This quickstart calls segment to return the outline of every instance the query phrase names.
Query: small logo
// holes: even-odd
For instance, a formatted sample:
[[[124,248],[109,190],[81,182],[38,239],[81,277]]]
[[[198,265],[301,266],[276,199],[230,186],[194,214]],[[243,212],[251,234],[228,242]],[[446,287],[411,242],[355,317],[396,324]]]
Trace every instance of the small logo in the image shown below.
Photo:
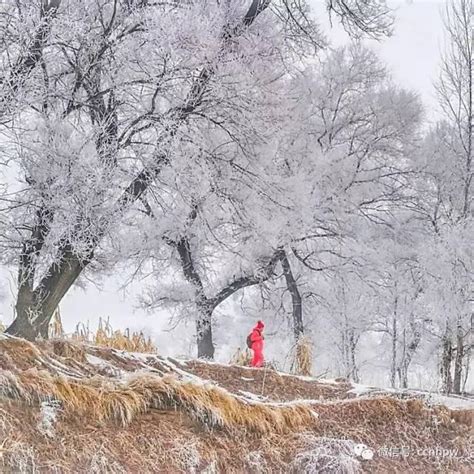
[[[364,444],[356,444],[353,449],[354,452],[356,456],[364,460],[372,460],[374,456],[374,452],[368,447]]]

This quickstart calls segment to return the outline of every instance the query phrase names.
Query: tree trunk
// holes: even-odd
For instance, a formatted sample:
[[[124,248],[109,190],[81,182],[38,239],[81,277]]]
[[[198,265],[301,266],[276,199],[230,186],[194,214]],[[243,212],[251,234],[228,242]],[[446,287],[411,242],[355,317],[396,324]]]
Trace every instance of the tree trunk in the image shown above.
[[[462,390],[462,374],[463,370],[464,350],[464,339],[463,328],[459,323],[457,327],[456,342],[456,355],[454,363],[453,393],[460,394]]]
[[[391,370],[391,374],[390,379],[392,388],[396,387],[397,362],[397,348],[398,336],[397,319],[397,315],[398,297],[395,297],[394,306],[394,311],[392,317],[392,351]]]
[[[441,378],[442,390],[444,393],[448,394],[452,392],[452,378],[451,374],[452,352],[452,344],[449,330],[448,329],[443,337],[442,348],[442,352],[440,368],[440,374]]]
[[[304,333],[303,317],[302,312],[302,300],[296,280],[293,275],[289,261],[286,252],[282,250],[280,258],[286,282],[287,288],[291,296],[292,302],[293,330],[296,343]]]
[[[349,365],[348,378],[356,383],[359,383],[359,378],[357,365],[356,360],[356,347],[357,343],[356,338],[354,332],[354,328],[349,328],[347,332],[348,352],[348,359]]]
[[[470,372],[471,352],[471,347],[469,344],[465,353],[465,364],[463,378],[461,390],[462,393],[466,392],[466,385],[469,378]]]
[[[27,339],[33,341],[39,337],[47,340],[49,324],[56,309],[64,296],[76,280],[89,261],[80,262],[74,254],[69,249],[64,251],[64,256],[60,263],[54,266],[46,277],[44,277],[36,289],[33,289],[31,281],[20,283],[16,305],[16,317],[12,324],[7,328],[6,333]]]
[[[198,354],[198,358],[212,360],[214,359],[215,348],[213,343],[212,326],[212,309],[204,307],[205,308],[200,308],[200,313],[198,318],[196,321],[196,331]]]
[[[406,330],[404,330],[404,342],[403,353],[400,365],[398,369],[399,381],[401,388],[408,388],[408,370],[411,363],[414,355],[418,349],[421,339],[421,332],[419,328],[414,321],[414,317],[410,325],[413,332],[411,342],[406,346]]]

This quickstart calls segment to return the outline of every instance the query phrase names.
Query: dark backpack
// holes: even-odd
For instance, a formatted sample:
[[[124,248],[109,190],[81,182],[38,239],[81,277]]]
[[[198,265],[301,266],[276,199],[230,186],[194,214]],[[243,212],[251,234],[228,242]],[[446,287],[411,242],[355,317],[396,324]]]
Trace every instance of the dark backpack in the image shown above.
[[[251,349],[252,347],[251,334],[249,334],[246,339],[247,347]]]

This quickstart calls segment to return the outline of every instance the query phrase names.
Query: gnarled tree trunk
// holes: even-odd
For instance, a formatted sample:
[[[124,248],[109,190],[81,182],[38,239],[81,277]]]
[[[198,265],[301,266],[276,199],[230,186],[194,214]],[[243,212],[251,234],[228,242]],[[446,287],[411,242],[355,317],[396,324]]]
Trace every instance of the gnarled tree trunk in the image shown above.
[[[287,287],[292,299],[292,307],[293,329],[295,340],[296,343],[304,333],[303,317],[302,310],[302,299],[299,291],[297,282],[293,274],[286,252],[282,249],[280,259]]]

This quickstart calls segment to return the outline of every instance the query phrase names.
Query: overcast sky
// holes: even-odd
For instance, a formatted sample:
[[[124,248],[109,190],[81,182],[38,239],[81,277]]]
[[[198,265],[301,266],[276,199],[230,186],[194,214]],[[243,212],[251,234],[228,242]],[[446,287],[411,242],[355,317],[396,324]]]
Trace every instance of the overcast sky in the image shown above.
[[[433,81],[436,77],[439,61],[439,53],[442,46],[442,25],[440,11],[444,2],[435,1],[412,0],[414,1],[390,2],[390,6],[396,8],[396,23],[394,36],[380,43],[368,42],[377,51],[393,72],[394,80],[399,84],[417,91],[427,106],[435,107]],[[126,292],[119,290],[119,275],[114,278],[104,282],[98,287],[91,283],[87,286],[87,290],[75,289],[68,294],[61,305],[61,310],[66,331],[72,331],[78,321],[90,321],[92,327],[96,327],[98,318],[110,316],[111,323],[115,328],[128,327],[145,330],[153,333],[160,347],[165,346],[169,334],[161,331],[167,324],[166,314],[148,314],[141,310],[137,310],[137,295],[141,287],[140,282]],[[348,39],[343,30],[336,26],[330,29],[323,1],[311,0],[314,4],[316,17],[326,30],[329,38],[334,46],[344,44]],[[4,299],[0,301],[0,319],[7,323],[12,319],[15,269],[11,269],[7,276],[11,281],[3,280]],[[189,338],[193,332],[189,327]]]
[[[407,0],[403,1],[388,1],[389,6],[395,10],[396,19],[394,35],[380,42],[372,41],[365,41],[369,46],[376,50],[392,72],[395,81],[403,86],[417,91],[421,96],[424,103],[432,108],[435,104],[433,81],[437,77],[440,58],[440,52],[443,48],[443,27],[441,14],[445,4],[444,0]],[[311,0],[319,21],[324,27],[333,45],[338,46],[347,43],[348,37],[340,25],[335,23],[331,29],[328,17],[325,13],[325,2],[321,0]]]

